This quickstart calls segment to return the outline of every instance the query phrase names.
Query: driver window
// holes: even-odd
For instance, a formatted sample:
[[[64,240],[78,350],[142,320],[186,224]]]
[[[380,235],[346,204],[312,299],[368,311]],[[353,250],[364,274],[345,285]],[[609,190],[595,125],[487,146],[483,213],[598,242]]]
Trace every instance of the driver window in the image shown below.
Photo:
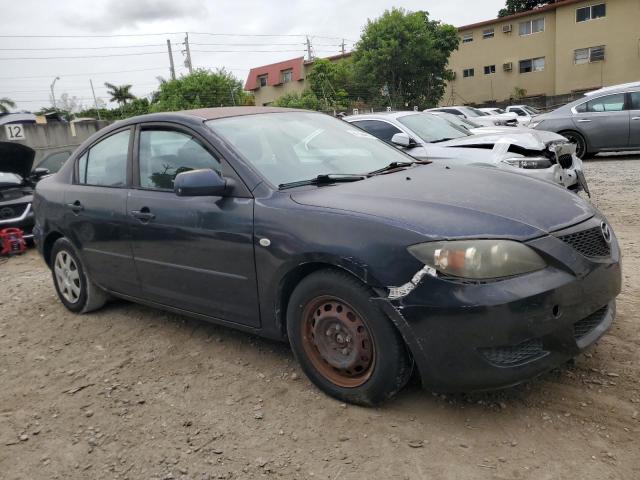
[[[613,95],[609,95],[604,97],[589,101],[587,104],[587,112],[593,112],[621,111],[624,110],[625,100],[625,94],[615,94]]]
[[[402,131],[394,126],[385,122],[373,120],[364,120],[353,122],[353,124],[361,128],[372,135],[390,144],[391,140],[396,133],[402,133]]]
[[[182,132],[167,130],[143,130],[140,134],[139,166],[140,176],[140,186],[144,188],[162,189],[173,190],[176,175],[182,172],[199,169],[211,169],[220,173],[221,167],[220,161],[201,145],[199,141],[192,136]]]

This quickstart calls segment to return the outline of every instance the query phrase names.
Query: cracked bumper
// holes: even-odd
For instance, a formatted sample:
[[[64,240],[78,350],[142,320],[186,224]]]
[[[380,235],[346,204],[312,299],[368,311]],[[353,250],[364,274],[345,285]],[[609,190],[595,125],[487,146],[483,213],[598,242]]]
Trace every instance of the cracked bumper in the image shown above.
[[[435,391],[448,392],[474,391],[501,388],[520,383],[566,362],[597,341],[611,325],[615,316],[615,299],[621,288],[621,269],[619,261],[619,248],[615,244],[611,257],[605,261],[592,261],[576,255],[572,258],[574,271],[552,265],[541,271],[515,278],[483,284],[467,284],[426,276],[410,294],[398,299],[377,299],[381,306],[398,327],[413,355],[425,388]],[[538,243],[560,241],[547,237]]]

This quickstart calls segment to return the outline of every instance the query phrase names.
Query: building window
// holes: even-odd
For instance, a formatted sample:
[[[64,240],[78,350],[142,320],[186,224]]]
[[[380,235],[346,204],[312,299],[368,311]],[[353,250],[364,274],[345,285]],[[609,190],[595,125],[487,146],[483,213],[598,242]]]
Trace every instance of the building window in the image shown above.
[[[582,64],[601,61],[604,61],[605,57],[605,46],[597,46],[588,48],[578,49],[574,51],[574,64]]]
[[[258,78],[258,83],[260,87],[266,87],[267,85],[268,75],[266,74],[262,75],[259,75]]]
[[[526,73],[543,71],[545,68],[545,57],[538,57],[538,58],[523,60],[519,61],[519,73]]]
[[[464,69],[463,72],[463,77],[466,78],[470,77],[474,77],[475,71],[474,73],[474,68],[470,68],[468,69]]]
[[[494,74],[496,73],[496,66],[494,65],[484,66],[484,73],[485,75]]]
[[[519,23],[519,35],[522,36],[530,35],[536,33],[543,32],[545,28],[545,23],[544,18],[540,18]]]
[[[576,22],[582,22],[599,18],[606,17],[606,4],[602,3],[603,4],[598,4],[581,8],[576,9]]]
[[[285,70],[281,72],[282,76],[282,83],[288,83],[292,81],[292,71],[290,68],[289,70]]]
[[[467,33],[469,34],[464,34],[462,37],[462,43],[469,43],[473,41],[473,33]]]
[[[491,29],[485,29],[483,32],[483,39],[486,39],[493,38],[495,34],[495,32],[494,28],[489,28]]]

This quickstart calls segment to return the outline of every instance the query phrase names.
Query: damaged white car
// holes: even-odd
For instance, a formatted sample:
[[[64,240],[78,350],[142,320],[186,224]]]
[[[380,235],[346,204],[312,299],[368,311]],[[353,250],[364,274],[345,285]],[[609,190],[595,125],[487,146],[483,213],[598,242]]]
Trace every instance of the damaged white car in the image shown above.
[[[469,165],[487,165],[512,171],[555,183],[574,191],[584,190],[588,195],[589,191],[582,170],[582,162],[575,154],[575,145],[570,143],[567,139],[554,133],[509,127],[488,133],[473,134],[468,130],[453,124],[443,118],[433,114],[410,111],[347,116],[344,120],[357,126],[383,141],[393,144],[415,158]]]

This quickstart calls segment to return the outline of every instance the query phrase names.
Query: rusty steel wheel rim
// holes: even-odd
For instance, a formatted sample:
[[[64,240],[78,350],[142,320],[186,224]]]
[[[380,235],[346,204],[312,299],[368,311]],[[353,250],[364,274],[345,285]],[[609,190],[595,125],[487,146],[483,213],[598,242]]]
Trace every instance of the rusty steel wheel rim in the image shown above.
[[[360,314],[346,302],[333,296],[319,296],[308,302],[303,311],[302,343],[306,354],[316,369],[328,380],[341,387],[350,388],[361,386],[369,379],[374,368],[375,358],[375,347],[372,336],[369,331]]]

